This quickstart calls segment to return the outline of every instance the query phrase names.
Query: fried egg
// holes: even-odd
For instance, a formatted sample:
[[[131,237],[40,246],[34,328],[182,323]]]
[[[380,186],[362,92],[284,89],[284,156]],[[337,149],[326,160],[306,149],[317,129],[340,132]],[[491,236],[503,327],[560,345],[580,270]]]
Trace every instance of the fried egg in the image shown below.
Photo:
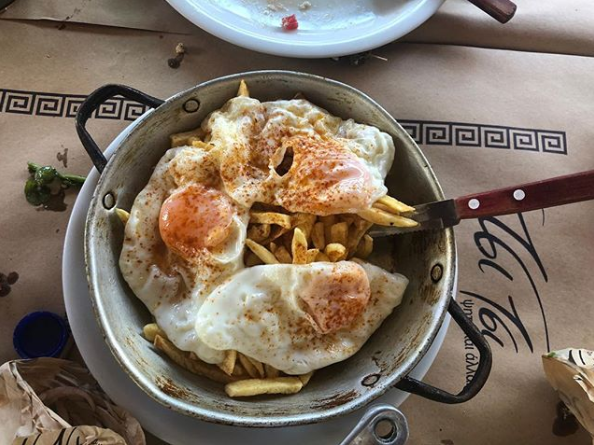
[[[302,374],[346,359],[356,353],[383,321],[401,301],[408,280],[401,275],[389,273],[381,268],[365,262],[344,261],[336,263],[321,262],[304,265],[272,265],[256,266],[239,272],[216,289],[205,301],[198,313],[196,321],[196,331],[204,343],[214,349],[235,349],[246,355],[290,374]]]
[[[325,215],[343,213],[353,213],[371,206],[374,201],[388,192],[383,182],[393,161],[394,149],[392,138],[375,127],[355,123],[352,119],[345,121],[302,99],[282,100],[262,103],[255,99],[247,97],[238,97],[229,101],[222,109],[211,114],[202,127],[209,140],[217,149],[221,175],[225,190],[235,201],[248,208],[257,202],[279,205],[291,211]],[[293,159],[287,172],[276,170],[282,165],[287,155]]]
[[[123,275],[133,292],[147,307],[170,340],[180,349],[193,352],[207,363],[221,363],[225,352],[208,347],[199,339],[194,328],[197,311],[205,297],[221,282],[243,266],[242,256],[249,217],[247,211],[236,206],[228,196],[218,189],[208,166],[214,166],[207,153],[195,148],[177,148],[168,150],[156,167],[147,185],[136,198],[126,225],[124,241],[119,264]],[[203,168],[193,170],[188,167],[197,165]]]
[[[322,216],[341,213],[355,213],[362,209],[369,208],[375,200],[375,189],[372,178],[365,164],[352,152],[335,140],[316,137],[295,136],[285,140],[279,151],[278,157],[284,156],[289,149],[293,158],[291,165],[285,175],[277,181],[280,185],[274,196],[274,203],[292,212],[303,212]]]

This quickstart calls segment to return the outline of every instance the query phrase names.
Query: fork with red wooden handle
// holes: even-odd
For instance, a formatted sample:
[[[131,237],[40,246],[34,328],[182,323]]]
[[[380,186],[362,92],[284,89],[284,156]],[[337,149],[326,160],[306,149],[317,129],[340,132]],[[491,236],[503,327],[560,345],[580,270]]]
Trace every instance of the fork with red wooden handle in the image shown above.
[[[497,20],[501,23],[507,23],[514,16],[518,6],[510,0],[468,0],[473,4]]]
[[[443,201],[439,201],[415,206],[415,211],[404,215],[418,222],[418,226],[410,228],[375,226],[368,233],[373,237],[379,237],[405,233],[422,230],[441,229],[457,225],[461,220],[504,215],[524,212],[589,200],[594,200],[594,170],[583,172],[495,190]]]

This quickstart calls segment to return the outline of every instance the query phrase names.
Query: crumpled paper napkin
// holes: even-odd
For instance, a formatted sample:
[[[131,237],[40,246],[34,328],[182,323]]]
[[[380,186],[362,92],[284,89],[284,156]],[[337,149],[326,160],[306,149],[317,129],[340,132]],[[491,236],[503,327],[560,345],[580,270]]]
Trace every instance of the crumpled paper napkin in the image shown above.
[[[38,445],[72,444],[133,445],[146,445],[145,437],[139,422],[123,409],[115,405],[101,389],[88,370],[75,362],[53,358],[40,358],[32,360],[11,360],[0,367],[0,445],[31,443]]]

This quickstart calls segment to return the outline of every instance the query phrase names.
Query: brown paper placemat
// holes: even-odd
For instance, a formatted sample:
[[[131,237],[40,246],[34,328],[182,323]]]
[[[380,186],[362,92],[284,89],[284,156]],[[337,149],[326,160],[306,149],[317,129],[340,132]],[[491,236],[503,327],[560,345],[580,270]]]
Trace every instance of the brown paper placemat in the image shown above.
[[[196,27],[173,9],[165,0],[97,0],[93,1],[85,0],[48,0],[44,1],[28,0],[17,0],[0,15],[0,19],[25,20],[45,20],[63,23],[80,23],[166,32],[188,34],[195,32]]]
[[[372,61],[356,69],[327,60],[309,61],[275,58],[241,50],[207,35],[182,38],[189,51],[180,68],[173,71],[166,63],[180,37],[146,32],[71,25],[60,31],[49,25],[34,25],[5,21],[0,24],[8,51],[0,52],[0,125],[2,162],[0,166],[0,229],[0,273],[15,270],[21,275],[8,297],[0,299],[1,323],[0,361],[14,357],[10,340],[14,324],[27,312],[44,308],[63,313],[60,280],[60,257],[68,213],[39,212],[26,204],[22,193],[26,160],[57,164],[56,153],[68,148],[68,172],[84,173],[91,167],[75,134],[72,116],[80,97],[106,82],[126,83],[161,98],[208,79],[244,70],[274,68],[303,70],[341,80],[365,91],[387,108],[418,139],[448,195],[452,196],[594,168],[592,114],[594,101],[593,58],[437,45],[393,44],[382,50],[389,62]],[[583,430],[564,439],[551,434],[557,398],[544,379],[539,354],[569,345],[593,349],[594,327],[592,323],[594,275],[588,269],[594,262],[592,222],[594,205],[587,203],[516,216],[462,223],[456,230],[460,261],[459,299],[488,338],[495,358],[491,378],[482,392],[471,402],[451,407],[411,397],[402,407],[411,422],[411,444],[587,444],[589,440]],[[461,387],[476,367],[476,351],[465,345],[463,335],[453,326],[426,381],[453,391]],[[93,121],[89,128],[103,147],[136,115],[132,104],[122,101]]]
[[[594,2],[587,0],[514,0],[518,7],[517,12],[513,19],[505,25],[501,25],[466,0],[447,0],[436,15],[403,39],[410,42],[436,43],[510,49],[525,51],[583,55],[594,56],[594,28],[591,23],[594,16]]]

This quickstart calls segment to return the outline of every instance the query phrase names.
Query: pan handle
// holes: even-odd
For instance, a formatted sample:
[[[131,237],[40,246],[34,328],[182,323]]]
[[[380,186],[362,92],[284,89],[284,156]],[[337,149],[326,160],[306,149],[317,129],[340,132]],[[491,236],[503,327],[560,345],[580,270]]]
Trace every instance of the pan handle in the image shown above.
[[[343,441],[338,445],[403,445],[408,441],[409,431],[407,420],[403,413],[393,406],[386,404],[379,404],[370,406],[358,423]],[[377,429],[382,422],[391,427],[391,430],[381,432]]]
[[[480,357],[478,366],[474,375],[470,382],[456,395],[450,393],[413,378],[407,376],[400,380],[395,386],[398,389],[435,401],[448,404],[456,404],[465,402],[476,396],[485,384],[490,373],[492,365],[492,353],[488,343],[475,325],[466,316],[459,305],[458,305],[453,298],[449,301],[448,312],[454,320],[476,347],[478,349]]]
[[[86,128],[86,123],[93,113],[103,104],[108,100],[116,96],[122,96],[153,108],[160,106],[164,101],[151,96],[133,88],[124,85],[114,84],[108,84],[97,89],[88,96],[81,105],[76,116],[76,129],[80,140],[96,168],[101,173],[107,164],[107,160],[89,133]]]

